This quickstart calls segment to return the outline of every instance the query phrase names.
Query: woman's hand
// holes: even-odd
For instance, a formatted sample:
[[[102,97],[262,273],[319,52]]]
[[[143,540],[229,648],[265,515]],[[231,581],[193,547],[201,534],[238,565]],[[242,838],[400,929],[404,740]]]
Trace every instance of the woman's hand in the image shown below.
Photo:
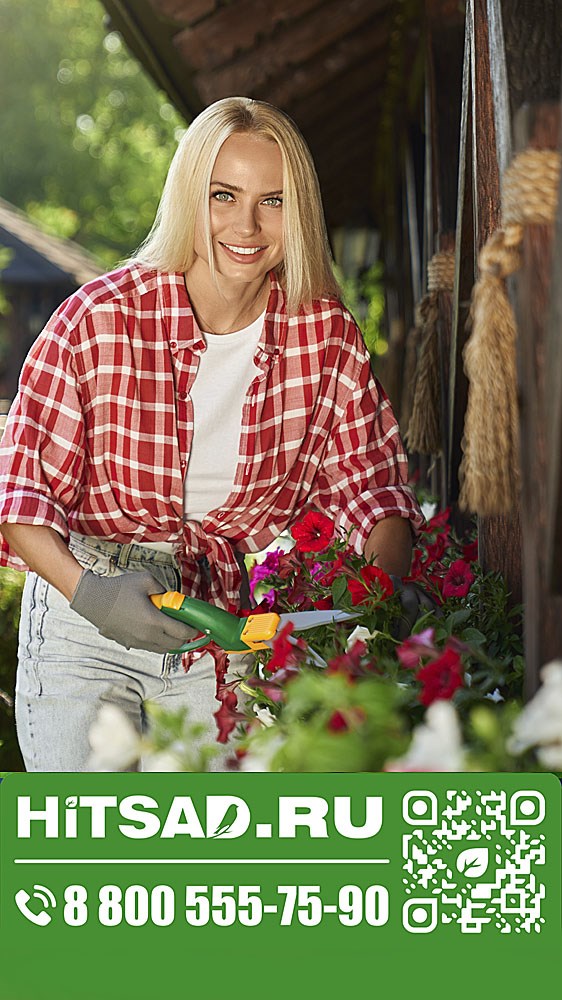
[[[134,648],[164,654],[192,640],[198,633],[193,628],[164,614],[150,600],[150,595],[163,592],[163,588],[149,571],[129,572],[109,577],[101,577],[88,570],[84,570],[70,604],[71,608],[94,625],[103,637],[111,639],[128,649]]]

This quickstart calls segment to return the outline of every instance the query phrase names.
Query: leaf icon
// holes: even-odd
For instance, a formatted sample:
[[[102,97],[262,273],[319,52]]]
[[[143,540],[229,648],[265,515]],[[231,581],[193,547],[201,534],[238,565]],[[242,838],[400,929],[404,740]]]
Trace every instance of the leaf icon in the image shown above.
[[[224,836],[231,828],[237,818],[238,810],[236,804],[232,803],[227,810],[221,821],[218,825],[216,831],[210,836],[213,838]]]
[[[70,796],[72,797],[67,797],[65,801],[65,805],[68,807],[76,807],[78,803],[78,798],[75,796]]]
[[[485,874],[488,867],[489,859],[489,850],[485,847],[480,848],[471,848],[464,851],[458,856],[456,863],[457,870],[462,873],[467,877],[479,877]]]

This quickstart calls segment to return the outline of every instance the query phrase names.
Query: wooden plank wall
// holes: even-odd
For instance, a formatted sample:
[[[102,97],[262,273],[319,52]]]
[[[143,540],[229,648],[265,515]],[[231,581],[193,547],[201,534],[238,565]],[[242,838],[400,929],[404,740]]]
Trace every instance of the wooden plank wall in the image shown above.
[[[456,245],[457,253],[451,346],[449,437],[449,495],[454,497],[458,456],[456,450],[465,402],[461,358],[466,335],[466,301],[476,254],[501,222],[500,180],[513,152],[529,146],[559,149],[560,55],[562,48],[562,8],[552,0],[539,0],[531,5],[521,0],[467,0]],[[479,555],[485,570],[499,570],[508,582],[513,602],[524,601],[525,610],[526,697],[531,696],[538,686],[540,666],[562,653],[562,530],[560,523],[562,501],[560,445],[562,441],[562,407],[560,403],[562,343],[560,280],[562,276],[562,236],[557,237],[555,283],[551,284],[553,227],[526,227],[522,268],[510,282],[509,291],[515,306],[518,331],[518,369],[521,422],[521,455],[522,483],[520,507],[506,516],[479,518]],[[547,380],[547,361],[559,366]],[[551,308],[551,286],[555,295],[553,312]]]

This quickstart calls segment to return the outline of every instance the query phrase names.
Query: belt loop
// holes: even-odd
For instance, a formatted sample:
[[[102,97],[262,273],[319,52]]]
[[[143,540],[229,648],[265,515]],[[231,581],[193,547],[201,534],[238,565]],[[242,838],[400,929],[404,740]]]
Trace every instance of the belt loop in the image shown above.
[[[122,568],[127,568],[131,551],[132,545],[130,542],[125,544],[120,544],[118,553],[116,554],[115,561],[117,567]]]

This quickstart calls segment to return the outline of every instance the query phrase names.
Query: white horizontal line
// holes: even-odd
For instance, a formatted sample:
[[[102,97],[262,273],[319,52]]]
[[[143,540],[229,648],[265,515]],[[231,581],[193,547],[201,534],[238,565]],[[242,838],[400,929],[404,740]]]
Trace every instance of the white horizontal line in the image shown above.
[[[240,858],[214,859],[206,859],[202,858],[192,859],[108,859],[104,858],[96,859],[40,859],[19,859],[15,858],[13,863],[18,864],[153,864],[304,864],[389,864],[391,859],[289,859]]]

